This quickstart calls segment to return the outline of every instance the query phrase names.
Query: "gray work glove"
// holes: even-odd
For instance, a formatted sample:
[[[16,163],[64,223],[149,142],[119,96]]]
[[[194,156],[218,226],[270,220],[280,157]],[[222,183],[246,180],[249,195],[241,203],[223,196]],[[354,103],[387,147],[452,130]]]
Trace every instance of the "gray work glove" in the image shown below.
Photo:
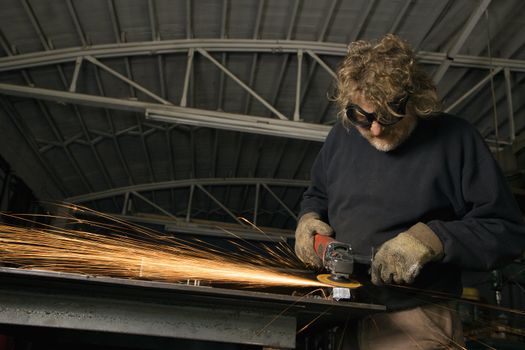
[[[322,261],[316,254],[314,250],[314,235],[318,234],[330,236],[333,234],[333,229],[326,223],[320,220],[320,218],[318,214],[314,212],[310,212],[305,214],[299,219],[295,233],[295,252],[298,257],[302,261],[308,266],[318,269],[322,267]]]
[[[389,284],[393,282],[400,284],[402,283],[411,284],[419,273],[422,267],[428,262],[438,260],[443,257],[443,244],[434,232],[426,225],[422,223],[417,223],[408,230],[387,241],[383,244],[375,255],[372,262],[371,275],[372,283],[376,285]]]

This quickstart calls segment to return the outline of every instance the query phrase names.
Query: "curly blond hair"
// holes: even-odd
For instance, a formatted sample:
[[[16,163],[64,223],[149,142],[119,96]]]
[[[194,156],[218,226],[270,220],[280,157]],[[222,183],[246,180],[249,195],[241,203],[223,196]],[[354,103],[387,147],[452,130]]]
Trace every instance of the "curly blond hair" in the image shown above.
[[[337,91],[334,99],[339,107],[339,115],[344,124],[349,124],[345,114],[345,108],[351,103],[357,94],[361,94],[368,102],[374,106],[380,120],[387,120],[393,116],[400,117],[391,106],[390,102],[408,99],[407,109],[419,117],[424,117],[440,110],[440,103],[438,99],[435,86],[430,77],[416,63],[415,53],[408,43],[393,34],[389,34],[376,41],[366,41],[362,40],[351,43],[348,48],[348,52],[338,71]]]

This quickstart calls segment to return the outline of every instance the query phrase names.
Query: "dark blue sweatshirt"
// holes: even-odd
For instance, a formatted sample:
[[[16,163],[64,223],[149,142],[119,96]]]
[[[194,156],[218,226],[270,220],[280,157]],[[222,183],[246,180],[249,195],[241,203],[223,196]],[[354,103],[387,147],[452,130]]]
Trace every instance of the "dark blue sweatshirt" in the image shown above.
[[[337,240],[350,243],[356,254],[370,255],[372,247],[377,249],[385,242],[419,222],[425,223],[437,234],[444,246],[445,255],[442,261],[425,265],[412,287],[419,289],[457,294],[461,293],[461,269],[487,270],[500,266],[519,256],[525,246],[525,227],[521,213],[495,160],[478,132],[464,120],[449,115],[442,114],[426,119],[420,119],[411,136],[394,150],[387,152],[378,151],[355,129],[346,130],[341,124],[335,125],[328,136],[312,168],[310,186],[305,193],[300,213],[316,212],[334,228]],[[412,307],[422,303],[420,297],[410,297],[406,290],[399,292],[399,288],[370,286],[362,291],[373,301],[382,303],[391,309]]]

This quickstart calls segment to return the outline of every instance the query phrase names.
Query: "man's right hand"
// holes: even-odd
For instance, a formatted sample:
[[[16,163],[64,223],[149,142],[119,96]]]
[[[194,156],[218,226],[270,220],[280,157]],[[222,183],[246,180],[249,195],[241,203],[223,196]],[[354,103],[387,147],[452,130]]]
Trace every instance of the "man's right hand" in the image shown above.
[[[302,261],[308,266],[318,269],[322,267],[322,261],[317,255],[314,250],[314,235],[318,234],[330,236],[333,234],[333,229],[326,223],[320,220],[320,218],[318,214],[314,212],[310,212],[305,214],[299,219],[295,233],[295,252],[298,257]]]

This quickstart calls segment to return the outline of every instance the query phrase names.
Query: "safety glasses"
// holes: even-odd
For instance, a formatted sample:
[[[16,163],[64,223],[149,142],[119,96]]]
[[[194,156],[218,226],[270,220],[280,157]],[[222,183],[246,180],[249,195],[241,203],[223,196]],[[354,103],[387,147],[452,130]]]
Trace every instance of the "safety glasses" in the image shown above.
[[[392,116],[391,120],[380,119],[376,113],[369,113],[365,111],[357,105],[353,104],[349,104],[346,108],[345,112],[347,117],[351,123],[357,126],[365,128],[370,128],[373,122],[375,121],[383,126],[391,126],[399,122],[403,118],[401,117]],[[403,98],[395,102],[389,103],[389,106],[396,114],[405,116],[406,112],[406,107],[408,99],[408,95]]]

